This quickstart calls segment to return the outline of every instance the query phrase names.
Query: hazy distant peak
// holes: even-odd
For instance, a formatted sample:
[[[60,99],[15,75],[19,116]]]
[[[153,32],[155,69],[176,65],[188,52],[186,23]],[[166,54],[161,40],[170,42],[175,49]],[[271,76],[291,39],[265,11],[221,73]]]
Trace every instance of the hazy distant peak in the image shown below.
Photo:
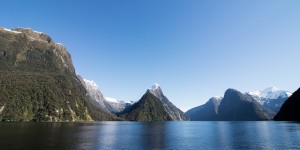
[[[269,87],[263,90],[264,91],[268,91],[275,92],[280,90],[276,87],[274,86],[273,86],[271,87]]]
[[[223,98],[224,97],[219,96],[215,96],[215,97],[210,98],[207,103],[211,103],[217,106],[219,106],[219,105],[221,102]]]
[[[281,90],[275,87],[270,87],[268,88],[267,88],[263,90],[255,91],[251,92],[247,92],[247,94],[248,94],[255,97],[267,99],[278,99],[280,97],[284,98],[289,97],[293,94],[287,91]]]

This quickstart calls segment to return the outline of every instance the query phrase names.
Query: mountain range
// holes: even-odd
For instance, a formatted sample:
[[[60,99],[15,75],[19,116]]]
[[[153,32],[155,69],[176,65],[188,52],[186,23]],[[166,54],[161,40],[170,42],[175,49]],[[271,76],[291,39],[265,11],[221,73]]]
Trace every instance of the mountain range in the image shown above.
[[[222,97],[212,97],[204,104],[193,108],[189,110],[185,113],[191,120],[192,121],[217,121],[218,119],[218,109],[222,99],[224,98]]]
[[[0,86],[0,120],[15,121],[80,121],[123,120],[132,120],[136,121],[143,120],[137,117],[133,119],[126,116],[131,116],[134,112],[138,112],[142,115],[151,116],[144,120],[151,121],[178,120],[187,120],[183,112],[170,102],[163,94],[158,84],[155,88],[149,89],[145,97],[133,104],[133,102],[126,102],[104,97],[96,83],[86,79],[77,74],[73,65],[71,57],[67,50],[62,44],[54,42],[51,37],[44,33],[35,31],[29,28],[22,28],[12,29],[0,28]],[[149,110],[143,109],[144,105],[138,106],[145,102]],[[154,111],[161,112],[161,115],[156,115]]]
[[[211,121],[226,120],[234,121],[245,120],[282,120],[300,120],[299,116],[299,89],[293,95],[289,92],[272,87],[261,91],[243,93],[234,89],[227,89],[223,97],[214,97],[208,100],[208,102],[202,105],[191,109],[184,113],[171,102],[163,93],[162,89],[158,84],[154,84],[151,88],[147,89],[145,94],[137,102],[129,101],[127,102],[108,97],[104,97],[98,85],[93,81],[85,79],[76,73],[71,56],[63,44],[55,43],[50,36],[44,33],[35,31],[29,28],[17,28],[12,30],[0,27],[0,120],[5,121],[93,121],[116,120],[143,121],[183,121],[190,120],[194,121],[207,120]]]
[[[273,119],[283,104],[291,95],[291,93],[287,91],[280,90],[274,87],[270,87],[265,89],[261,91],[242,93],[238,91],[233,89],[229,89],[225,92],[224,97],[215,97],[211,98],[208,102],[203,105],[188,110],[185,114],[190,117],[191,120],[199,121],[208,120],[215,120],[213,121],[222,120],[269,120]]]
[[[77,75],[81,82],[83,84],[87,91],[89,96],[91,97],[91,103],[97,107],[102,109],[109,113],[115,114],[120,112],[124,110],[127,107],[131,105],[132,105],[133,102],[132,101],[126,102],[114,99],[115,98],[105,98],[99,88],[97,84],[93,81],[82,78],[80,75]]]

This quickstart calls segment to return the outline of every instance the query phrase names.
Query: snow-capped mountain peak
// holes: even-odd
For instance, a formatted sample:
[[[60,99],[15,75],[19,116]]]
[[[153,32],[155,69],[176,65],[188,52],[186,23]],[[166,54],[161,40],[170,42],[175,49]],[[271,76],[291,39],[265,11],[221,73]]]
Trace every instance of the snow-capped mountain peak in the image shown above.
[[[269,118],[273,118],[275,114],[279,111],[284,102],[293,94],[287,91],[281,90],[275,87],[270,87],[263,90],[245,93],[251,96],[254,100],[260,104],[265,111],[271,117]]]
[[[91,80],[83,79],[88,89],[99,90],[100,92],[98,85],[96,84],[97,83]]]
[[[281,92],[278,88],[274,87],[271,87],[267,88],[260,92],[260,97],[267,98],[274,98],[272,99],[277,98],[278,98],[278,95],[277,94]]]
[[[92,101],[92,105],[93,104],[97,107],[99,107],[103,109],[108,112],[115,113],[121,112],[122,111],[127,107],[128,107],[134,103],[133,101],[126,102],[118,100],[114,98],[108,97],[104,98],[104,97],[100,90],[98,86],[94,81],[85,79],[81,77],[81,76],[77,74],[78,77],[80,81],[84,86],[88,93]]]
[[[159,99],[162,100],[163,98],[163,94],[162,90],[159,85],[160,84],[155,83],[152,87],[148,89],[149,91]]]
[[[155,83],[151,88],[148,89],[152,90],[156,90],[160,88],[159,84]]]
[[[271,87],[267,88],[261,91],[248,92],[249,95],[260,98],[267,99],[277,99],[281,97],[281,98],[285,98],[291,96],[292,93],[291,93],[287,91],[279,90],[278,88],[274,87]]]

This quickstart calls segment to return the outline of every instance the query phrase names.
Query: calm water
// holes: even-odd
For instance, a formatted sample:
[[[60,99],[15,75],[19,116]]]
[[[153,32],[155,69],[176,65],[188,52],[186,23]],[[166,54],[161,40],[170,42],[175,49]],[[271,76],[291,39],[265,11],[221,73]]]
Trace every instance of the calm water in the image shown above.
[[[151,123],[143,122],[108,122],[86,123],[22,123],[0,122],[0,148],[4,150],[9,149],[73,149],[139,149],[300,149],[300,123],[294,122],[155,122]]]

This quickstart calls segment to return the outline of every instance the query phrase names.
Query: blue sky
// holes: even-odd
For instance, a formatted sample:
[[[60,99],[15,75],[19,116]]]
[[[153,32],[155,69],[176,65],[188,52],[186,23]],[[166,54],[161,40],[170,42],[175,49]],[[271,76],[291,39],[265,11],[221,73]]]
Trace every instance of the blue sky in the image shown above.
[[[104,95],[123,100],[138,100],[150,86],[156,83],[160,84],[166,96],[176,105],[184,111],[190,108],[205,103],[211,96],[222,96],[227,88],[234,88],[244,92],[248,91],[261,90],[267,87],[273,86],[293,92],[300,86],[300,72],[299,68],[300,62],[300,0],[229,0],[225,1],[217,0],[191,0],[187,1],[179,0],[112,0],[60,1],[56,0],[48,1],[33,0],[29,1],[3,0],[0,7],[0,25],[7,28],[24,27],[29,27],[49,34],[55,42],[63,43],[71,53],[77,73],[88,79],[96,81]]]

